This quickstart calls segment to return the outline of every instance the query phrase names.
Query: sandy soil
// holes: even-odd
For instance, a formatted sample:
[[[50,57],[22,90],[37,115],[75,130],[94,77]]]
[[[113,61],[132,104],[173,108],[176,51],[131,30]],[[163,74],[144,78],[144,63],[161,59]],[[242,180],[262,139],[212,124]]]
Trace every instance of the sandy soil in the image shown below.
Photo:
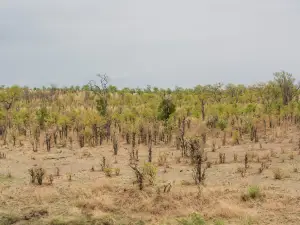
[[[177,224],[176,218],[187,216],[193,212],[197,212],[205,218],[209,224],[214,224],[214,219],[220,219],[227,224],[283,224],[298,225],[300,220],[300,180],[300,174],[296,169],[300,171],[298,142],[300,133],[295,129],[291,129],[284,135],[279,136],[274,140],[253,144],[247,141],[237,146],[224,146],[212,152],[210,147],[205,149],[212,166],[207,169],[205,184],[200,187],[196,186],[192,178],[192,167],[187,159],[178,160],[181,152],[174,147],[161,145],[153,146],[153,160],[156,164],[160,153],[167,153],[167,166],[158,166],[157,179],[154,186],[147,186],[144,191],[139,191],[137,185],[133,184],[135,177],[133,172],[129,165],[128,146],[121,141],[118,156],[114,158],[111,143],[93,148],[86,147],[81,149],[76,146],[72,149],[66,148],[52,148],[50,153],[45,151],[45,146],[40,148],[38,152],[33,152],[29,143],[24,142],[23,147],[1,146],[0,152],[6,154],[6,158],[0,160],[0,224],[87,224],[87,222],[77,222],[84,218],[100,218],[96,224]],[[28,169],[40,166],[47,170],[47,175],[54,174],[54,180],[51,186],[46,178],[42,186],[31,184]],[[112,168],[120,168],[120,176],[107,177],[100,169],[100,163],[104,155]],[[261,198],[245,201],[241,200],[241,196],[252,185],[258,185],[262,194]],[[244,168],[244,155],[249,152],[249,167],[244,177],[237,171],[239,167]],[[139,145],[139,163],[143,164],[147,159],[147,147]],[[158,192],[158,188],[170,182],[172,186],[170,193]],[[283,178],[279,180],[275,179],[273,171],[279,167],[284,173]],[[226,164],[218,164],[219,152],[226,153]],[[262,161],[268,166],[262,173],[258,173]],[[238,154],[238,161],[234,162],[234,154]],[[60,176],[55,176],[57,167],[60,171]],[[216,145],[221,146],[220,139]],[[71,181],[67,180],[71,173]],[[90,171],[93,166],[95,171]]]

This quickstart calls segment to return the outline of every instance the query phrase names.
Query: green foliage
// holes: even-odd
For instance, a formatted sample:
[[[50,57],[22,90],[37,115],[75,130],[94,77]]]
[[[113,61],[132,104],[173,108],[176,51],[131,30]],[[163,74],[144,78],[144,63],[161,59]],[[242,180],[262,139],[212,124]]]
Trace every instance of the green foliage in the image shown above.
[[[214,222],[214,225],[225,225],[225,222],[224,221],[220,219],[216,219]]]
[[[226,120],[222,119],[220,119],[219,121],[218,119],[217,127],[219,127],[223,132],[227,126],[228,122]]]
[[[22,93],[22,89],[18,86],[14,85],[16,86],[14,86],[0,90],[0,103],[2,103],[4,108],[8,110],[9,109],[10,109],[15,101],[19,100],[19,97],[20,99]]]
[[[171,115],[172,114],[175,112],[176,108],[175,104],[173,102],[169,95],[168,97],[164,97],[160,104],[158,108],[158,118],[161,120],[167,121]]]
[[[185,218],[177,220],[179,225],[205,225],[206,223],[204,219],[198,214],[197,213],[193,213],[187,218]]]
[[[157,169],[152,163],[148,162],[144,164],[143,169],[143,174],[146,179],[148,179],[149,183],[152,185],[154,184],[156,177],[157,173]]]
[[[15,224],[21,220],[23,219],[19,217],[19,216],[11,214],[8,214],[0,213],[0,225],[10,225]]]
[[[112,177],[113,172],[113,168],[104,168],[104,170],[103,170],[106,176],[108,177]]]
[[[243,201],[247,201],[251,199],[257,199],[262,197],[262,195],[259,187],[255,185],[253,186],[248,187],[247,193],[243,193],[241,196],[241,198]]]
[[[42,130],[45,126],[45,123],[49,116],[48,110],[47,110],[46,106],[43,106],[37,110],[36,115],[38,123]]]
[[[248,189],[248,194],[250,198],[254,199],[259,197],[260,195],[260,190],[258,186],[250,186]]]
[[[97,106],[96,106],[98,111],[101,116],[106,116],[107,112],[107,104],[108,106],[106,99],[104,97],[100,96],[99,99],[96,100],[96,102]]]

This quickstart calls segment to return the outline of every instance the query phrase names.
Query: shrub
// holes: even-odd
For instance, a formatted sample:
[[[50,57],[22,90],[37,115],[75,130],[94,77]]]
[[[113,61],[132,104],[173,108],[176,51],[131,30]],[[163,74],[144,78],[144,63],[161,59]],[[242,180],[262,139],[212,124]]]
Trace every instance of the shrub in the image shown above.
[[[218,219],[214,221],[214,225],[225,225],[225,222],[222,220]]]
[[[106,168],[105,167],[104,172],[107,177],[112,177],[113,171],[113,169],[111,168]]]
[[[237,162],[238,156],[235,152],[234,155],[234,162]]]
[[[254,186],[250,186],[247,191],[247,193],[243,193],[241,196],[241,199],[244,201],[248,201],[250,199],[256,199],[261,197],[261,193],[259,187],[255,185]]]
[[[55,174],[56,176],[60,176],[60,170],[57,166],[55,169]]]
[[[70,173],[68,173],[67,176],[68,181],[72,181],[72,174]]]
[[[275,168],[273,171],[273,173],[274,179],[281,180],[282,179],[284,175],[282,169],[278,168]]]
[[[120,175],[120,168],[115,168],[115,175],[118,176]]]
[[[246,173],[246,168],[242,167],[238,167],[237,170],[237,172],[241,174],[242,177],[245,177]]]
[[[51,186],[53,182],[53,175],[51,174],[47,177],[48,180],[48,182]]]
[[[157,173],[157,168],[152,164],[148,162],[149,163],[145,163],[143,167],[143,173],[145,177],[146,178],[147,178],[150,184],[153,185],[155,181]]]
[[[44,169],[40,167],[41,168],[36,168],[35,170],[35,174],[37,181],[39,185],[42,185],[43,179],[45,174],[45,170]]]
[[[0,159],[6,159],[6,154],[1,152],[0,153]]]
[[[259,169],[259,173],[262,173],[266,167],[266,165],[264,161],[263,163],[262,161],[261,166]]]
[[[181,157],[179,156],[175,158],[177,160],[175,160],[177,164],[181,163]]]
[[[36,175],[35,177],[35,172],[34,168],[31,168],[28,170],[31,177],[31,183],[35,183]]]
[[[211,168],[212,163],[209,161],[207,162],[206,163],[207,168]]]
[[[226,157],[225,153],[219,153],[219,160],[220,164],[224,164],[225,162],[225,157]]]
[[[248,189],[248,194],[250,198],[254,199],[260,197],[260,190],[258,186],[250,186]]]
[[[206,222],[205,221],[200,215],[196,213],[193,213],[187,218],[177,220],[178,224],[181,225],[205,225]]]
[[[167,160],[167,154],[165,153],[161,154],[159,154],[158,161],[158,165],[160,166],[164,166],[166,164]]]

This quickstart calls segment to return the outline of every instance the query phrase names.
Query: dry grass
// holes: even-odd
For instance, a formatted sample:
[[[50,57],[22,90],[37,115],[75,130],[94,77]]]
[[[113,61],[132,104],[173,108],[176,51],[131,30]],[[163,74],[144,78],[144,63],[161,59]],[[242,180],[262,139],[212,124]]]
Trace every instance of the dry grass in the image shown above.
[[[153,181],[147,180],[143,192],[134,184],[134,174],[128,165],[128,154],[123,148],[127,145],[119,141],[118,164],[112,167],[107,162],[112,158],[113,150],[109,142],[100,147],[78,150],[74,143],[73,150],[62,148],[57,152],[55,148],[51,148],[51,157],[45,151],[32,152],[25,141],[23,148],[29,148],[29,151],[0,149],[1,152],[9,153],[9,159],[1,160],[0,168],[4,171],[10,170],[14,177],[9,179],[4,175],[0,177],[1,184],[0,189],[1,193],[0,200],[3,212],[11,211],[11,217],[6,215],[9,220],[17,220],[21,224],[44,224],[92,224],[98,222],[107,214],[108,225],[112,220],[116,224],[133,224],[142,219],[145,224],[177,224],[176,216],[188,218],[191,213],[198,212],[208,224],[212,224],[218,218],[228,224],[255,223],[256,219],[247,219],[257,217],[260,224],[265,225],[269,224],[271,218],[281,224],[288,224],[297,225],[300,218],[297,212],[298,201],[295,197],[299,186],[298,181],[300,174],[294,169],[299,167],[299,155],[293,154],[293,161],[287,160],[282,162],[277,158],[272,158],[269,150],[273,149],[272,155],[277,157],[283,143],[288,144],[287,140],[281,143],[265,143],[263,149],[250,151],[247,149],[248,143],[239,145],[222,147],[222,152],[226,153],[226,162],[212,166],[212,162],[219,161],[219,151],[213,152],[208,151],[207,158],[203,165],[208,168],[205,185],[196,186],[192,179],[192,167],[189,158],[179,156],[181,151],[169,146],[153,146],[153,162],[163,166],[157,168]],[[53,185],[31,185],[28,181],[29,175],[27,169],[33,167],[33,172],[37,165],[41,165],[47,171],[53,173],[52,177],[44,175],[46,184]],[[47,209],[48,214],[27,221],[21,220],[27,212],[27,208],[34,209]],[[148,157],[147,146],[139,145],[139,159],[136,163],[142,168]],[[240,200],[241,190],[245,190],[254,181],[259,181],[259,191],[255,188],[249,189],[244,194],[250,197],[245,202]],[[290,177],[285,176],[283,169],[293,172]],[[82,157],[82,152],[89,152],[91,157]],[[244,159],[245,153],[249,160],[245,169]],[[168,163],[168,171],[164,174],[164,167]],[[281,157],[289,157],[287,150]],[[96,165],[92,174],[90,171],[92,165]],[[105,156],[105,166],[100,171]],[[122,218],[127,222],[122,222],[117,218]],[[108,167],[110,176],[106,176]],[[235,160],[235,155],[241,158]],[[290,146],[283,146],[285,150]],[[284,213],[286,218],[280,217]],[[129,214],[131,218],[124,216]],[[289,168],[291,161],[293,165]]]

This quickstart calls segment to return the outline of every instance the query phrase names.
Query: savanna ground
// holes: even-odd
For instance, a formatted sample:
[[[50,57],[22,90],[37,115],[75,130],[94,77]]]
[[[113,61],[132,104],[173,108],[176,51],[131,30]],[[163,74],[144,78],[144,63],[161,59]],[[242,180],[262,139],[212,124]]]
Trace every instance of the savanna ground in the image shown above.
[[[299,202],[300,174],[297,170],[300,166],[299,161],[300,157],[298,143],[300,133],[297,127],[286,129],[277,129],[259,143],[254,143],[245,140],[242,144],[234,146],[230,145],[221,146],[221,140],[217,140],[214,153],[209,145],[205,148],[211,167],[206,170],[206,178],[203,185],[195,185],[192,176],[192,167],[189,160],[181,157],[180,151],[176,149],[175,145],[163,145],[153,146],[153,164],[158,167],[158,172],[154,187],[147,184],[144,190],[140,191],[134,182],[135,178],[134,172],[129,166],[128,146],[124,141],[120,141],[119,154],[113,157],[113,150],[111,144],[104,144],[100,147],[68,148],[52,148],[50,153],[43,149],[37,152],[32,152],[30,144],[25,142],[22,147],[2,146],[0,152],[7,156],[0,160],[1,175],[0,179],[1,201],[0,206],[1,224],[179,224],[178,218],[186,217],[195,211],[210,224],[299,224],[300,215]],[[51,185],[46,177],[43,185],[31,184],[28,168],[40,166],[46,170],[47,175],[54,174],[54,179]],[[119,177],[114,174],[110,178],[103,173],[100,165],[103,155],[112,168],[120,168]],[[241,199],[251,187],[259,187],[260,194],[257,198]],[[148,159],[148,150],[145,146],[139,145],[139,164],[143,164]],[[245,174],[240,173],[238,168],[243,168],[245,153],[249,156],[249,165]],[[167,154],[167,163],[159,167],[158,162],[161,154]],[[219,152],[226,154],[225,164],[220,164],[219,158]],[[278,168],[283,171],[278,180],[274,178],[274,172]],[[169,182],[172,186],[170,192],[164,193],[163,188]],[[266,163],[266,168],[259,174],[262,161]],[[235,162],[233,154],[238,154]]]
[[[10,87],[0,86],[0,225],[20,224],[47,225],[118,225],[125,224],[140,225],[145,224],[212,225],[233,224],[242,225],[263,224],[299,224],[300,216],[299,202],[300,172],[300,85],[296,84],[292,74],[282,71],[274,74],[274,80],[267,83],[246,86],[229,84],[199,85],[192,89],[175,88],[175,90],[154,88],[118,89],[108,84],[108,76],[99,74],[100,83],[93,81],[83,87],[57,88],[32,88],[14,86]]]

